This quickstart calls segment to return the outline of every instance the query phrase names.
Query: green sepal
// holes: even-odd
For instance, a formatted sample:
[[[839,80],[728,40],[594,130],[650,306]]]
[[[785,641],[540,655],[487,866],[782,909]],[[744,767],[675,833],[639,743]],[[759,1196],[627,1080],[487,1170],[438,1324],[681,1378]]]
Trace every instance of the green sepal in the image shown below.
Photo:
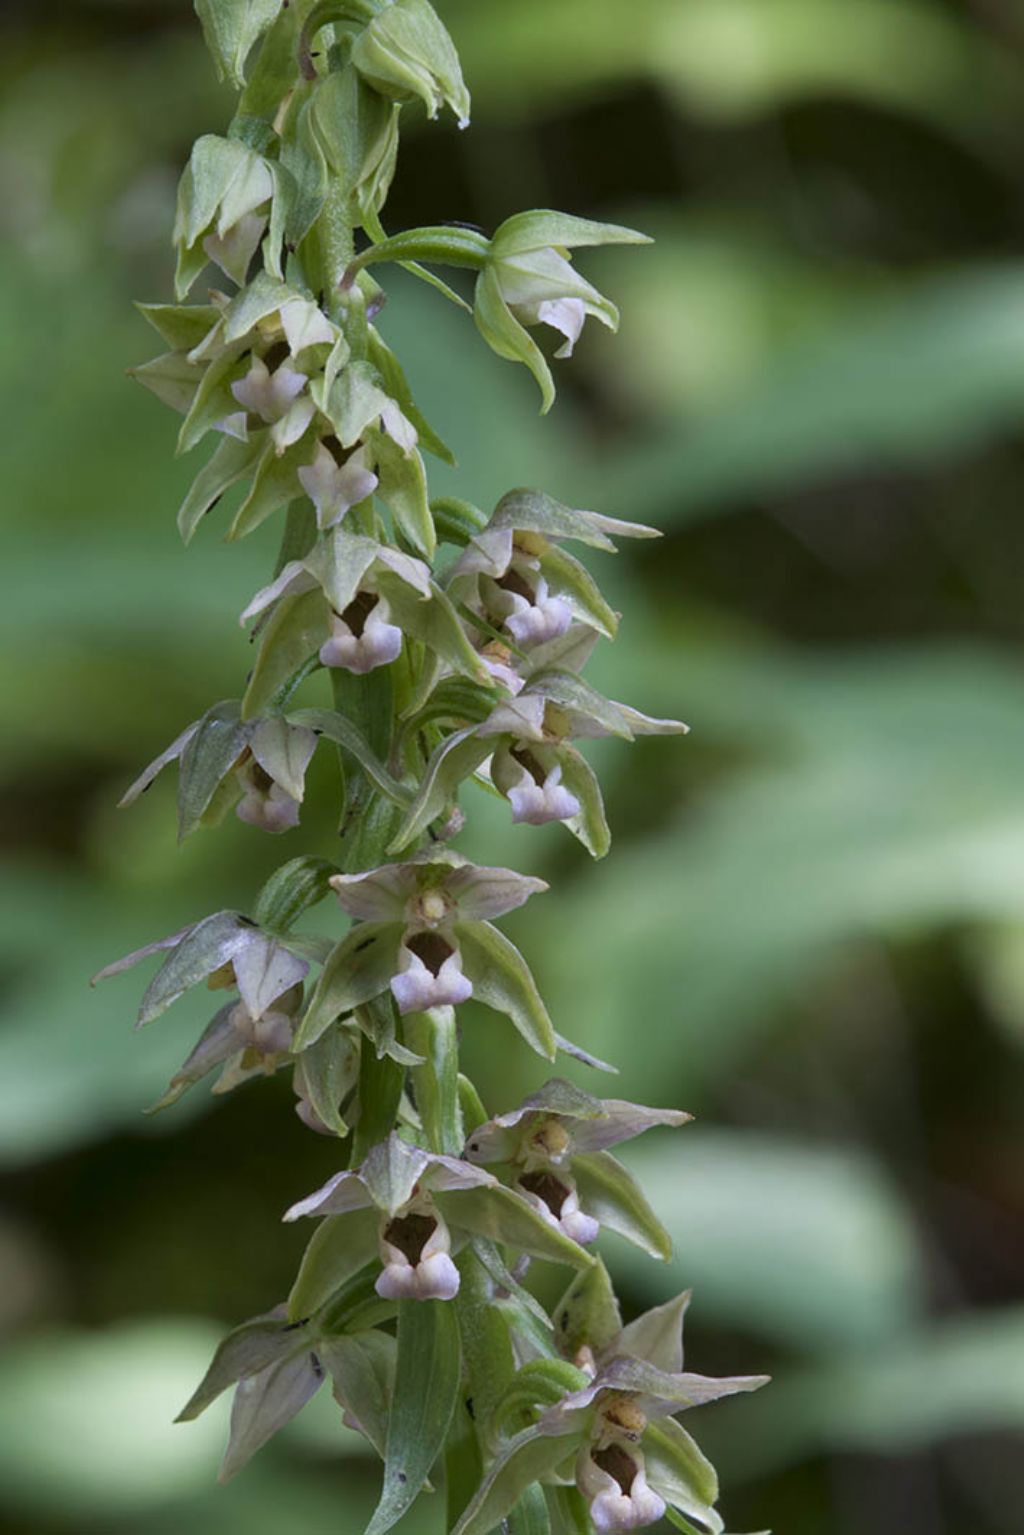
[[[303,1321],[321,1310],[344,1284],[378,1254],[379,1213],[372,1209],[361,1209],[326,1218],[318,1226],[304,1253],[299,1272],[288,1300],[288,1315],[294,1321]]]
[[[556,1344],[560,1354],[569,1359],[574,1359],[582,1348],[587,1347],[595,1354],[601,1353],[621,1331],[622,1323],[618,1302],[604,1263],[599,1257],[590,1269],[574,1278],[553,1311]]]
[[[398,951],[403,931],[400,923],[371,922],[356,924],[333,950],[326,963],[294,1041],[294,1050],[299,1051],[314,1043],[335,1019],[370,1001],[386,989],[391,976],[397,972]]]
[[[572,539],[609,553],[616,552],[614,537],[656,538],[661,536],[659,530],[649,526],[570,507],[543,492],[532,489],[516,488],[506,493],[499,501],[489,523],[490,528],[509,528],[521,532],[535,532],[552,539]]]
[[[505,1185],[495,1184],[487,1187],[475,1187],[452,1192],[435,1193],[433,1197],[450,1225],[486,1240],[503,1244],[543,1260],[583,1269],[593,1262],[593,1257],[549,1222],[527,1201]]]
[[[249,721],[265,710],[283,705],[311,663],[317,664],[319,650],[328,638],[330,630],[328,605],[321,590],[285,596],[278,602],[260,637],[259,650],[242,703],[242,716]]]
[[[195,8],[201,22],[206,43],[215,63],[219,77],[240,89],[245,85],[245,63],[252,46],[274,21],[282,7],[282,0],[194,0]]]
[[[329,878],[338,871],[338,866],[325,859],[311,855],[305,855],[293,859],[283,865],[266,881],[257,898],[254,909],[254,919],[266,931],[285,934],[302,914],[325,899],[330,893]]]
[[[142,998],[135,1027],[140,1028],[153,1021],[189,989],[229,962],[254,931],[254,924],[237,912],[221,911],[204,919],[187,932],[155,974]]]
[[[461,1373],[461,1349],[457,1315],[450,1303],[436,1300],[420,1301],[404,1300],[399,1303],[394,1393],[388,1425],[383,1491],[365,1535],[384,1535],[403,1515],[419,1495],[444,1444],[457,1399]]]
[[[220,319],[220,311],[213,305],[152,304],[136,303],[135,308],[161,336],[173,351],[187,353],[202,342]]]
[[[384,1459],[395,1379],[396,1343],[395,1337],[376,1329],[323,1339],[317,1346],[318,1356],[332,1378],[335,1399],[355,1418],[377,1453]]]
[[[476,1088],[469,1078],[460,1073],[458,1079],[458,1087],[460,1106],[467,1137],[480,1125],[486,1122],[489,1116]]]
[[[276,1363],[310,1350],[310,1340],[305,1328],[271,1315],[246,1322],[229,1333],[217,1347],[212,1361],[202,1381],[175,1420],[179,1423],[196,1420],[224,1390]]]
[[[190,542],[200,522],[228,489],[246,477],[255,467],[264,449],[263,434],[256,434],[244,442],[225,435],[218,444],[207,464],[198,473],[177,514],[177,525],[183,541],[186,545]]]
[[[669,1234],[654,1212],[633,1175],[609,1152],[602,1151],[573,1157],[573,1173],[584,1209],[600,1221],[600,1225],[616,1232],[654,1257],[666,1261],[672,1256],[672,1242]]]
[[[510,216],[496,231],[492,241],[495,257],[509,257],[545,247],[564,248],[606,245],[644,245],[653,243],[651,237],[627,227],[598,222],[551,210],[533,210]]]
[[[235,701],[224,701],[212,707],[202,718],[180,756],[177,806],[178,838],[181,842],[196,829],[209,809],[216,793],[246,747],[251,733],[250,723],[240,717],[239,706]]]
[[[556,547],[550,547],[541,556],[540,563],[542,572],[556,591],[568,597],[580,616],[599,630],[606,638],[615,639],[620,619],[607,602],[590,573],[583,564],[567,551]]]
[[[390,179],[389,168],[397,148],[397,126],[391,105],[367,86],[355,69],[347,66],[328,74],[317,82],[310,103],[309,130],[315,135],[328,167],[328,181],[349,190],[355,202],[352,212],[357,212],[362,194],[370,193],[370,203],[376,203],[382,180],[384,192]]]
[[[562,770],[564,787],[577,798],[581,807],[581,813],[567,821],[568,828],[596,859],[604,858],[610,849],[611,839],[599,782],[591,767],[575,748],[565,745],[560,748],[558,756]]]
[[[451,1535],[487,1535],[504,1520],[527,1488],[553,1474],[568,1452],[565,1436],[554,1437],[541,1435],[534,1426],[522,1431],[504,1445],[490,1466],[476,1493]]]
[[[430,600],[423,600],[396,577],[382,572],[378,580],[379,589],[387,599],[395,620],[404,633],[420,641],[463,675],[483,684],[489,681],[489,674],[467,638],[465,630],[449,598],[442,588],[432,581]]]
[[[436,535],[430,511],[426,471],[420,452],[415,448],[408,454],[386,433],[371,428],[366,433],[379,481],[376,495],[389,508],[397,530],[417,552],[430,561],[436,552]]]
[[[502,293],[499,278],[493,267],[488,264],[477,279],[474,300],[474,318],[481,335],[495,353],[506,360],[521,362],[527,366],[539,386],[542,397],[542,414],[546,414],[554,403],[555,387],[551,370],[543,354],[526,329],[513,315]]]
[[[557,1043],[552,1024],[528,966],[517,948],[491,923],[479,921],[463,921],[455,923],[455,932],[462,956],[464,972],[472,979],[475,999],[509,1017],[518,1031],[534,1051],[552,1061],[556,1055]]]
[[[244,348],[241,342],[224,349],[206,368],[180,431],[176,451],[179,456],[187,453],[211,430],[221,421],[238,412],[240,408],[231,391],[231,384],[242,379],[248,371],[248,359],[243,354]]]
[[[185,352],[173,351],[161,355],[145,363],[127,370],[127,375],[147,389],[163,404],[183,415],[188,415],[205,372],[203,365],[190,362]]]
[[[719,1495],[718,1477],[713,1466],[684,1428],[674,1418],[666,1417],[650,1423],[643,1437],[643,1448],[649,1482],[669,1504],[685,1515],[692,1515],[711,1530],[722,1530],[722,1525],[713,1507]]]

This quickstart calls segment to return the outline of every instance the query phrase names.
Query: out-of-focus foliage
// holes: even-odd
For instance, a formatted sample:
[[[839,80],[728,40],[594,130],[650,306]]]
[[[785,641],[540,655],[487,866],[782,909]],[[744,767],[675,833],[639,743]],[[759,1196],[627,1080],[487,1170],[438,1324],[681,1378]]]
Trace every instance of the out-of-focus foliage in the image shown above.
[[[1024,1487],[1013,1435],[1024,1421],[1020,1128],[1024,1015],[1024,701],[1020,496],[1024,478],[1024,25],[1014,8],[931,0],[451,0],[442,6],[474,89],[474,128],[414,141],[394,201],[396,225],[443,217],[495,225],[518,206],[550,204],[652,230],[658,245],[629,261],[607,252],[587,269],[624,309],[616,348],[588,335],[543,426],[528,384],[481,348],[468,318],[402,277],[381,320],[461,465],[435,484],[485,505],[516,482],[666,528],[663,544],[609,561],[601,581],[627,618],[620,645],[597,658],[597,683],[694,727],[679,749],[630,755],[600,743],[619,855],[592,873],[558,829],[513,828],[483,795],[471,851],[560,881],[559,946],[540,907],[515,919],[561,1028],[621,1065],[628,1095],[697,1110],[697,1124],[636,1154],[678,1248],[667,1279],[696,1286],[688,1362],[711,1373],[763,1365],[777,1377],[770,1392],[708,1413],[709,1438],[732,1493],[729,1526],[810,1535],[1018,1535]],[[241,826],[175,847],[172,787],[159,783],[127,817],[111,807],[136,770],[245,669],[247,640],[233,620],[275,558],[272,529],[227,548],[223,507],[184,552],[173,519],[192,465],[174,461],[163,413],[122,377],[150,342],[128,299],[167,296],[174,180],[193,136],[225,117],[189,8],[164,0],[8,5],[0,61],[0,300],[4,497],[0,1109],[0,1531],[28,1535],[356,1533],[374,1500],[374,1477],[327,1401],[226,1490],[212,1490],[220,1421],[171,1428],[218,1325],[270,1307],[287,1289],[299,1246],[265,1237],[285,1205],[332,1170],[329,1144],[309,1146],[277,1082],[215,1102],[200,1088],[172,1115],[143,1120],[203,1015],[185,1002],[140,1040],[131,1034],[131,981],[92,994],[85,978],[108,958],[249,891],[277,852]],[[487,1015],[466,1028],[473,1076],[498,1088]],[[637,1308],[658,1294],[613,1236],[607,1252]],[[526,1053],[500,1075],[503,1102],[539,1080]],[[330,849],[333,827],[305,825],[293,846]]]

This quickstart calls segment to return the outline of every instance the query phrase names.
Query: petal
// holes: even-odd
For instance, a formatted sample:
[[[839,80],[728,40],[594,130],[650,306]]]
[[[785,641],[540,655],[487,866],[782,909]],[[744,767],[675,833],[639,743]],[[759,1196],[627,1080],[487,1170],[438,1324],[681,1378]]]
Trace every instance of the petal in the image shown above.
[[[286,563],[275,580],[262,588],[255,594],[240,616],[240,624],[243,628],[250,620],[263,612],[280,598],[290,593],[295,593],[315,589],[316,581],[306,570],[302,561],[294,560]]]
[[[447,890],[457,900],[460,919],[487,920],[511,911],[523,905],[533,894],[545,892],[549,887],[546,881],[521,875],[509,868],[468,865],[455,870],[446,881]]]
[[[404,919],[405,903],[412,891],[413,883],[405,865],[388,864],[363,873],[333,875],[329,881],[343,909],[358,920],[387,921]]]
[[[317,1191],[294,1204],[286,1212],[282,1220],[292,1222],[304,1216],[336,1215],[370,1207],[372,1201],[360,1176],[354,1171],[344,1171],[335,1175]]]
[[[242,1000],[251,1018],[257,1022],[274,1001],[304,979],[309,969],[309,962],[297,956],[275,939],[255,929],[251,936],[240,950],[233,955],[232,963]]]

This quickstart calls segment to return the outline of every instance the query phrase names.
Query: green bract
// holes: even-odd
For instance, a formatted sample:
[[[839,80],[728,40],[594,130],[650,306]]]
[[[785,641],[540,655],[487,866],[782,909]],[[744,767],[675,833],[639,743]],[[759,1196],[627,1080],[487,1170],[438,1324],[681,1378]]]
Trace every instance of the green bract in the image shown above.
[[[619,620],[575,549],[614,553],[616,538],[657,536],[645,525],[565,505],[537,489],[511,489],[488,514],[457,498],[431,502],[424,453],[455,462],[417,403],[376,319],[386,296],[368,269],[396,261],[468,309],[424,264],[461,267],[475,274],[474,317],[486,343],[532,370],[547,410],[555,396],[550,366],[530,331],[553,328],[567,357],[589,316],[614,330],[619,312],[571,263],[576,247],[645,242],[635,231],[544,210],[512,216],[492,236],[443,224],[387,236],[379,215],[393,175],[408,103],[468,120],[469,102],[453,41],[426,0],[196,0],[218,73],[244,91],[228,132],[199,139],[181,179],[175,228],[178,303],[141,306],[166,349],[134,376],[181,417],[180,453],[212,440],[177,516],[186,543],[226,497],[229,542],[277,521],[280,556],[240,615],[255,642],[241,697],[214,703],[145,768],[121,801],[129,806],[174,762],[181,838],[234,813],[253,831],[300,838],[309,767],[318,749],[337,758],[337,834],[324,857],[294,845],[247,909],[217,911],[109,966],[97,980],[159,955],[137,1019],[148,1025],[192,987],[228,992],[155,1106],[162,1110],[216,1071],[215,1094],[287,1068],[303,1124],[337,1143],[334,1175],[284,1217],[319,1217],[287,1302],[227,1336],[182,1417],[193,1418],[229,1386],[235,1391],[222,1479],[232,1476],[329,1380],[337,1403],[383,1461],[382,1494],[367,1535],[385,1535],[424,1490],[446,1478],[450,1535],[484,1535],[499,1525],[540,1535],[600,1535],[650,1525],[668,1510],[680,1530],[721,1531],[714,1472],[674,1416],[683,1409],[761,1385],[761,1376],[715,1380],[682,1371],[683,1296],[624,1326],[605,1267],[592,1249],[607,1228],[663,1259],[671,1239],[613,1147],[639,1133],[686,1124],[685,1112],[596,1097],[557,1077],[512,1110],[488,1109],[459,1067],[460,1034],[490,1026],[465,1005],[505,1014],[516,1032],[494,1029],[490,1049],[567,1055],[586,1069],[615,1070],[557,1032],[526,958],[496,922],[548,888],[545,881],[470,860],[453,847],[466,821],[468,780],[504,798],[518,823],[564,822],[596,858],[609,851],[610,831],[586,741],[686,731],[605,697],[580,675],[598,643],[615,638]],[[570,1288],[550,1316],[525,1282],[532,1259],[566,1267]],[[190,290],[212,262],[212,285],[191,303]],[[317,907],[325,935],[310,935],[304,919]]]

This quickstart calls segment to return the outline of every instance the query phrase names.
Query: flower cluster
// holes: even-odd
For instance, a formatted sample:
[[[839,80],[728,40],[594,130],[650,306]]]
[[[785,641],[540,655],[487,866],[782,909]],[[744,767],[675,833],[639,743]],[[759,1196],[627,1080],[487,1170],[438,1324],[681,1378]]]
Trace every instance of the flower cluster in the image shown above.
[[[290,1071],[300,1119],[334,1145],[332,1176],[284,1215],[318,1220],[290,1296],[225,1339],[183,1418],[236,1388],[224,1477],[232,1475],[330,1378],[344,1420],[384,1458],[384,1490],[369,1535],[383,1535],[409,1508],[442,1458],[451,1484],[449,1529],[482,1535],[516,1513],[564,1529],[619,1532],[654,1523],[669,1507],[680,1530],[721,1531],[713,1470],[674,1419],[681,1410],[760,1385],[761,1377],[712,1380],[682,1371],[682,1297],[625,1325],[595,1245],[608,1230],[665,1259],[670,1237],[613,1147],[651,1129],[685,1125],[688,1114],[597,1097],[557,1076],[514,1109],[490,1117],[458,1059],[466,1003],[499,1012],[537,1055],[604,1066],[556,1030],[527,962],[496,921],[548,889],[543,880],[473,862],[454,849],[473,785],[503,796],[515,823],[561,822],[598,858],[611,842],[599,784],[578,742],[686,730],[603,696],[581,676],[598,642],[614,638],[618,619],[571,545],[613,554],[616,538],[657,536],[652,529],[515,489],[487,515],[464,502],[430,500],[424,455],[452,457],[419,408],[377,322],[385,294],[370,269],[398,262],[471,313],[486,343],[533,373],[546,411],[555,395],[551,367],[532,332],[548,327],[568,358],[589,316],[614,329],[616,308],[575,270],[570,252],[594,244],[643,242],[635,232],[546,210],[511,217],[490,237],[456,225],[386,235],[380,220],[410,103],[468,122],[470,105],[453,42],[427,0],[267,0],[255,7],[196,0],[217,68],[243,92],[228,134],[199,139],[181,181],[175,232],[178,302],[141,308],[168,348],[135,376],[181,416],[180,450],[213,444],[178,513],[186,542],[227,495],[233,504],[226,536],[239,540],[273,517],[283,522],[278,568],[240,614],[253,629],[254,661],[240,698],[216,702],[145,769],[123,798],[128,805],[176,762],[181,837],[234,811],[253,831],[289,836],[301,823],[308,769],[318,748],[337,751],[344,773],[334,856],[293,855],[268,881],[248,912],[220,911],[109,966],[98,979],[161,955],[137,1016],[145,1026],[193,987],[229,992],[155,1107],[162,1110],[215,1070],[218,1094],[283,1068]],[[523,1282],[533,1258],[575,1271],[566,1297],[549,1316]],[[432,270],[442,264],[474,273],[472,306]],[[301,918],[318,906],[346,928],[313,936]],[[210,263],[213,287],[192,294]]]

